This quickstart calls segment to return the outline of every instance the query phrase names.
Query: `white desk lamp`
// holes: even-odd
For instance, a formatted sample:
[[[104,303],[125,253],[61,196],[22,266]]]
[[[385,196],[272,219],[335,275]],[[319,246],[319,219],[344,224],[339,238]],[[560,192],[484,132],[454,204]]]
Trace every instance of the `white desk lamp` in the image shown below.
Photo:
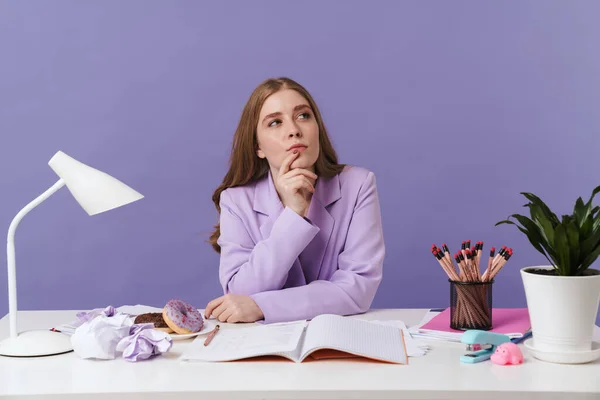
[[[59,151],[49,160],[49,165],[60,178],[54,185],[22,209],[15,217],[10,225],[7,240],[10,337],[0,342],[0,355],[9,356],[21,356],[25,357],[42,356],[65,353],[72,350],[70,339],[67,335],[46,330],[36,330],[17,333],[17,304],[15,254],[14,238],[16,229],[22,218],[29,212],[65,185],[85,211],[90,215],[101,213],[133,202],[142,199],[142,195],[113,177],[84,164]]]

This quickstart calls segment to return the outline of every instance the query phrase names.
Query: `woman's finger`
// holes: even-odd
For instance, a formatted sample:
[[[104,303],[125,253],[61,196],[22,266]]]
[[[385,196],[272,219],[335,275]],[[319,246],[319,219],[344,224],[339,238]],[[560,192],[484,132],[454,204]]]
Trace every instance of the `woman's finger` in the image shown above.
[[[290,187],[294,189],[295,190],[305,189],[310,191],[314,193],[314,187],[312,184],[306,177],[302,176],[298,176],[298,177],[293,178],[290,183]]]
[[[280,177],[289,172],[291,163],[296,159],[299,153],[299,152],[296,151],[296,153],[293,152],[285,158],[280,167],[279,171],[279,175]]]
[[[215,318],[219,319],[220,315],[228,308],[226,304],[225,303],[221,303],[218,307],[216,307],[212,313]]]
[[[227,322],[229,318],[233,315],[233,309],[231,308],[227,308],[219,315],[218,320],[222,322]]]
[[[282,176],[284,179],[290,177],[288,178],[294,177],[300,175],[302,175],[316,180],[317,179],[317,175],[310,171],[306,169],[298,168],[291,170]]]
[[[218,307],[224,300],[224,296],[221,296],[217,298],[210,301],[205,308],[205,310],[204,314],[205,318],[209,318],[216,307]]]
[[[232,313],[227,319],[226,322],[229,323],[234,323],[241,322],[241,320],[237,314],[236,313]]]

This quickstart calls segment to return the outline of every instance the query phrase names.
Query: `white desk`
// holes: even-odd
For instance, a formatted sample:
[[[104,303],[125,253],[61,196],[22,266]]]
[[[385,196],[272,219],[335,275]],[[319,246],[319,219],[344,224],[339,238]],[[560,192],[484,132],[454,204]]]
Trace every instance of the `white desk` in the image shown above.
[[[488,362],[471,365],[460,364],[459,357],[464,351],[464,345],[429,341],[432,348],[426,356],[409,359],[409,365],[394,365],[363,361],[334,360],[316,361],[298,364],[287,361],[253,361],[222,363],[186,363],[177,359],[191,341],[175,342],[170,352],[152,360],[132,363],[120,359],[103,361],[79,359],[73,352],[62,355],[29,359],[0,357],[0,399],[153,399],[166,398],[189,399],[310,399],[358,398],[375,399],[523,399],[527,397],[537,399],[600,399],[600,361],[582,365],[560,365],[541,362],[534,359],[524,349],[525,363],[518,366],[498,366]],[[76,311],[21,311],[19,315],[19,330],[47,328],[74,319]],[[409,326],[419,323],[427,310],[375,310],[356,318],[375,319],[401,319]],[[8,318],[4,317],[0,322],[0,340],[9,335]]]

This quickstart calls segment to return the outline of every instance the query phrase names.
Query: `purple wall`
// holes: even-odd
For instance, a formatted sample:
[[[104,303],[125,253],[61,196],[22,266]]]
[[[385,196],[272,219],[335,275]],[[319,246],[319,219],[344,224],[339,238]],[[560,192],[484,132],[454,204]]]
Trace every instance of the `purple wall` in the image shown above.
[[[487,246],[511,245],[516,253],[499,277],[495,290],[495,306],[524,306],[525,300],[518,269],[546,262],[514,227],[492,225],[512,212],[524,212],[520,191],[534,191],[561,213],[569,212],[577,195],[587,196],[600,181],[600,52],[599,1],[585,1],[319,2],[213,2],[181,1],[26,2],[13,0],[0,5],[0,227],[6,231],[16,212],[57,180],[46,161],[59,149],[126,182],[146,196],[145,200],[95,217],[88,217],[64,188],[23,220],[17,232],[18,295],[20,309],[77,309],[140,303],[162,306],[171,297],[182,297],[201,307],[222,292],[218,282],[218,258],[205,241],[217,218],[210,197],[224,174],[232,136],[243,105],[253,88],[266,77],[288,75],[305,85],[315,96],[342,162],[364,166],[376,172],[382,204],[387,251],[384,278],[373,307],[442,307],[448,304],[448,286],[443,272],[429,253],[430,244],[447,242],[454,251],[463,239],[484,240]],[[6,273],[0,272],[0,316],[7,312]]]

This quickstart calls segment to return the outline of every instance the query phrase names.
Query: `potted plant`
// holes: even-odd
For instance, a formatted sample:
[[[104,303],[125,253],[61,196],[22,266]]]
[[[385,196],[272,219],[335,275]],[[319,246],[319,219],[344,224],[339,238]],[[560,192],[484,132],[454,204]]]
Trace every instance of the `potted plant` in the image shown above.
[[[545,256],[551,265],[525,267],[520,270],[529,311],[533,336],[532,342],[527,346],[536,358],[563,363],[586,362],[596,358],[600,352],[599,345],[592,340],[594,327],[600,301],[600,271],[591,267],[600,254],[600,206],[593,207],[592,200],[600,190],[599,186],[594,189],[588,202],[584,203],[581,197],[576,200],[572,214],[559,217],[538,197],[530,193],[521,193],[530,201],[523,206],[529,208],[530,217],[514,214],[506,220],[498,222],[496,226],[502,224],[514,224],[526,236],[535,249]],[[517,222],[511,221],[511,217]]]

